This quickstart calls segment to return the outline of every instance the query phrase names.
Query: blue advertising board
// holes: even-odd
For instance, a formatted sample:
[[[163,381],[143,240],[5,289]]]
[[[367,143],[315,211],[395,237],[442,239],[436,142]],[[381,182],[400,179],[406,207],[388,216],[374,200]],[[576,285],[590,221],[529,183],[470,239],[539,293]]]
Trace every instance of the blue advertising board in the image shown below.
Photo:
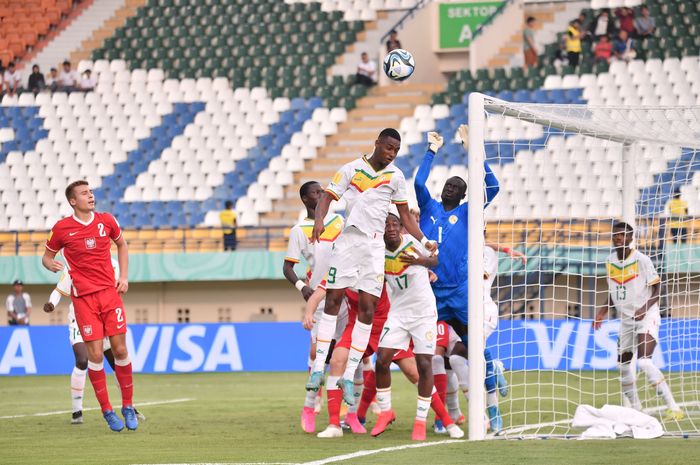
[[[309,335],[298,323],[236,323],[232,324],[199,324],[131,325],[127,334],[127,342],[134,371],[144,373],[224,372],[239,371],[304,371],[307,366]],[[600,330],[594,332],[588,320],[521,320],[500,322],[499,329],[488,339],[488,345],[508,369],[599,370],[616,369],[618,321],[607,321]],[[68,328],[63,326],[39,326],[35,327],[0,327],[0,375],[43,375],[70,374],[73,364],[73,355],[68,339]],[[655,353],[655,362],[666,371],[695,371],[700,369],[700,320],[664,319],[660,329],[660,346]]]

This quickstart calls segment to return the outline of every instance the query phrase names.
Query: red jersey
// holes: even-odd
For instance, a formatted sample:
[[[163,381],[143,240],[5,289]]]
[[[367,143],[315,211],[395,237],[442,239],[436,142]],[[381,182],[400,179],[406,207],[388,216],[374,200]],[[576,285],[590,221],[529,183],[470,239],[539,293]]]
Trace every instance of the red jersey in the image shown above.
[[[111,214],[94,212],[92,220],[85,223],[72,216],[64,218],[56,223],[50,233],[46,245],[47,249],[56,253],[62,250],[72,279],[73,295],[78,296],[84,296],[115,285],[114,271],[111,260],[111,242],[120,238],[122,233],[120,226],[117,221]]]
[[[390,303],[387,292],[386,283],[384,283],[381,295],[378,301],[373,320],[376,321],[378,320],[383,321],[387,319],[390,308]],[[356,317],[359,306],[359,295],[357,292],[347,289],[345,293],[349,305],[349,321],[353,321]]]

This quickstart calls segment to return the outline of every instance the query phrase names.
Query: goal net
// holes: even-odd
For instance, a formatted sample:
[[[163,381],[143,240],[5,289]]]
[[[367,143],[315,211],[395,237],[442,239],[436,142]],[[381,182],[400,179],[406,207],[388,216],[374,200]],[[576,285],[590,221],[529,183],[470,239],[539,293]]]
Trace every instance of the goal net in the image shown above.
[[[597,309],[609,300],[606,259],[612,252],[612,224],[623,220],[634,227],[634,248],[649,256],[661,279],[659,342],[652,359],[665,378],[685,418],[665,419],[668,406],[634,358],[632,364],[643,411],[659,419],[667,435],[700,435],[700,220],[700,173],[700,118],[700,107],[607,107],[512,103],[473,93],[469,102],[469,186],[483,185],[483,159],[489,163],[499,180],[500,192],[484,211],[484,191],[469,188],[470,265],[469,272],[470,438],[479,439],[487,435],[483,419],[486,399],[484,393],[483,330],[482,291],[484,227],[486,241],[526,253],[526,265],[500,252],[498,274],[490,292],[499,309],[499,327],[484,345],[504,364],[511,392],[498,400],[503,422],[502,437],[576,437],[584,431],[571,425],[577,406],[626,405],[621,386],[618,358],[619,312],[613,309],[597,331],[591,325]],[[641,271],[633,267],[622,271],[622,282],[640,277]]]

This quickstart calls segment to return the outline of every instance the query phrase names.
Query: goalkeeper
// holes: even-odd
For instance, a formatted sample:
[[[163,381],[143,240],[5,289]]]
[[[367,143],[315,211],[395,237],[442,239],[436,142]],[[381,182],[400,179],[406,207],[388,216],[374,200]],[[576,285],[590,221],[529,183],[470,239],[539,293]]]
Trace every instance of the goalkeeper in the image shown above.
[[[416,195],[420,211],[420,228],[428,239],[437,241],[440,259],[437,267],[433,270],[437,276],[437,280],[432,285],[436,299],[439,321],[445,321],[453,328],[466,347],[468,347],[467,327],[468,319],[468,202],[462,203],[466,195],[467,183],[462,178],[455,176],[447,179],[441,193],[441,202],[433,199],[426,185],[434,157],[443,143],[442,137],[436,132],[429,132],[428,137],[429,148],[415,177],[414,183]],[[489,393],[495,392],[498,383],[505,387],[506,382],[501,372],[496,373],[491,352],[487,348],[484,353],[486,365],[485,387]],[[499,183],[488,163],[484,161],[486,194],[486,206],[494,199],[499,190]],[[457,130],[466,151],[468,131],[467,125],[461,125]]]

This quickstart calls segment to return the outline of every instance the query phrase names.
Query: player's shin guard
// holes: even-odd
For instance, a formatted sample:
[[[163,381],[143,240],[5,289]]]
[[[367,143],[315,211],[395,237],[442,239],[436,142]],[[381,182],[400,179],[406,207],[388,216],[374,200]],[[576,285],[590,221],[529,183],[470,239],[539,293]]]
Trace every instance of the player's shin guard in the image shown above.
[[[674,410],[678,410],[678,406],[668,385],[662,373],[654,364],[651,358],[640,358],[637,362],[641,370],[645,372],[648,382],[656,388],[657,395],[662,395],[669,409]]]
[[[443,356],[439,355],[434,355],[432,359],[432,366],[434,381],[434,385],[436,389],[441,400],[445,403],[446,398],[447,386],[447,377],[446,373],[444,360]]]
[[[454,423],[445,407],[445,406],[434,387],[431,396],[431,407],[435,412],[438,418],[442,421],[444,426],[446,427]]]
[[[459,355],[454,354],[450,356],[450,364],[454,372],[457,376],[459,387],[466,395],[468,391],[469,387],[469,372],[468,363],[467,359]]]
[[[632,407],[637,410],[641,410],[642,406],[637,392],[636,383],[636,373],[631,363],[621,363],[619,364],[621,387],[624,395],[629,401]]]
[[[353,384],[353,392],[355,401],[353,405],[348,405],[348,413],[357,413],[363,391],[364,380],[362,366],[358,364],[358,368],[356,369]]]
[[[417,403],[416,420],[423,421],[421,422],[426,422],[428,414],[431,404],[431,398],[421,397],[420,394],[417,398]]]
[[[456,423],[460,423],[459,419],[463,417],[459,404],[459,393],[460,389],[457,377],[453,370],[447,370],[447,388],[445,404],[451,417]]]
[[[324,313],[322,313],[319,323],[316,344],[316,355],[312,371],[317,372],[323,372],[325,368],[325,362],[327,358],[331,342],[335,333],[336,329],[337,316]]]
[[[355,323],[352,333],[352,339],[347,364],[342,378],[348,380],[353,379],[355,370],[362,360],[369,341],[372,325],[370,324],[365,324],[357,320]]]
[[[71,390],[72,412],[78,412],[83,410],[83,402],[85,382],[86,382],[87,370],[82,370],[74,366],[71,376]]]
[[[118,381],[122,396],[122,407],[131,407],[133,403],[133,386],[132,365],[129,357],[122,360],[115,359],[115,374]]]
[[[110,411],[113,410],[109,400],[109,397],[107,387],[106,378],[102,362],[98,363],[95,363],[88,361],[88,375],[89,377],[102,412]]]
[[[367,412],[370,405],[373,401],[377,393],[376,386],[376,378],[374,370],[373,370],[363,372],[364,378],[364,387],[359,407],[357,413],[359,418],[362,420],[366,419]]]
[[[342,399],[342,391],[336,387],[338,376],[328,376],[328,385],[326,391],[328,407],[329,420],[329,424],[340,427],[340,414]]]
[[[494,392],[497,387],[497,381],[496,377],[494,364],[492,354],[488,348],[484,350],[484,355],[486,368],[485,385],[487,392]]]

